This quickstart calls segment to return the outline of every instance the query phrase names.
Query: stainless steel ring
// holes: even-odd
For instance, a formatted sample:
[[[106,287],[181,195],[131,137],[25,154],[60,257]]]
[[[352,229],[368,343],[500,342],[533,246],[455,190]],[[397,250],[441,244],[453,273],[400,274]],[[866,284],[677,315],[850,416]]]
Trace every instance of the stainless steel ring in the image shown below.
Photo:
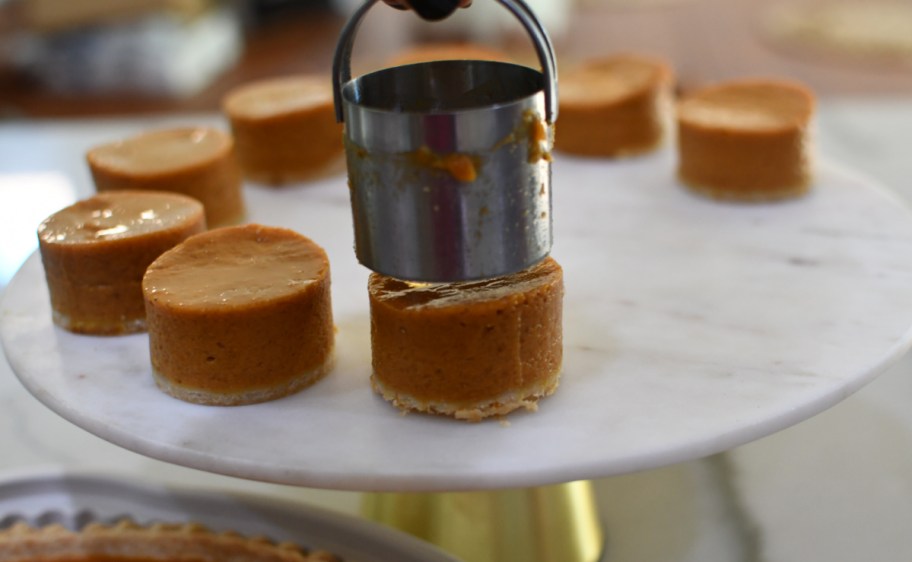
[[[444,282],[491,278],[514,273],[538,263],[550,253],[552,239],[550,151],[553,145],[553,124],[557,114],[556,70],[553,48],[543,27],[522,0],[498,0],[519,20],[532,38],[542,66],[541,71],[512,63],[476,60],[436,61],[390,67],[351,79],[350,58],[359,22],[377,0],[368,0],[357,10],[342,32],[334,59],[333,80],[337,119],[346,123],[344,135],[357,259],[372,271],[409,281]]]

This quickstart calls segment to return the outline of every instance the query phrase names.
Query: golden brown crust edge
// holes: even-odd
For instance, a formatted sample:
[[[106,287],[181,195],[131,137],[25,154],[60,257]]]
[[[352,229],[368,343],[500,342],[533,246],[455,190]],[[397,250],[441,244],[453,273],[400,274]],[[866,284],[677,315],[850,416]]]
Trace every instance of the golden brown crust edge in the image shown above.
[[[801,197],[810,192],[812,184],[810,174],[800,183],[795,185],[776,188],[736,189],[709,186],[700,184],[685,177],[679,173],[679,180],[684,187],[691,192],[709,199],[720,201],[747,203],[758,203],[782,201]]]
[[[0,532],[0,560],[7,562],[53,562],[58,561],[77,562],[81,560],[159,560],[173,562],[189,561],[202,562],[341,562],[340,558],[324,551],[309,552],[291,543],[277,543],[262,537],[246,537],[234,532],[216,533],[197,523],[158,523],[147,526],[140,526],[127,519],[111,525],[92,523],[77,533],[57,524],[39,528],[20,522]]]
[[[557,369],[552,375],[530,388],[522,390],[509,391],[495,398],[479,402],[472,407],[451,404],[444,401],[431,401],[418,399],[408,394],[391,389],[375,376],[371,375],[371,385],[375,392],[404,412],[413,411],[423,413],[450,416],[454,418],[471,422],[478,422],[486,418],[504,416],[517,409],[524,408],[528,411],[537,411],[539,400],[554,393],[558,388],[561,370],[559,365]]]
[[[223,406],[233,406],[260,403],[274,400],[297,393],[317,383],[331,372],[335,364],[335,356],[334,349],[330,349],[323,363],[312,369],[304,372],[279,385],[271,387],[236,393],[223,393],[183,387],[174,383],[153,367],[153,375],[157,386],[168,395],[186,402],[204,405]]]

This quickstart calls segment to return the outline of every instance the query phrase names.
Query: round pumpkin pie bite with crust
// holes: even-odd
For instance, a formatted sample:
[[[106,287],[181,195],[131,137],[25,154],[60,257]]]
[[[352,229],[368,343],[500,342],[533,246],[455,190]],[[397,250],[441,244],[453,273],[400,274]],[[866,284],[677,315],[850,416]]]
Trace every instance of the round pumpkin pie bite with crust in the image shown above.
[[[772,200],[798,196],[809,190],[813,177],[812,143],[810,129],[814,108],[814,97],[809,89],[798,83],[780,80],[739,80],[715,85],[692,93],[679,102],[677,111],[679,160],[678,173],[680,180],[693,191],[717,199],[746,200]]]
[[[586,156],[616,157],[640,154],[658,148],[667,137],[672,119],[673,74],[669,66],[661,59],[629,54],[621,54],[588,61],[561,73],[559,80],[559,117],[555,139],[555,148],[565,153]]]
[[[243,85],[228,93],[222,103],[223,110],[230,121],[236,144],[238,160],[245,176],[253,181],[276,186],[313,177],[334,169],[333,164],[340,163],[343,150],[342,124],[336,122],[331,82],[323,75],[298,75],[263,80]]]
[[[330,296],[330,266],[325,251],[311,240],[291,230],[252,224],[213,230],[192,237],[156,259],[149,267],[143,280],[152,367],[157,385],[173,397],[195,403],[217,405],[240,405],[275,399],[299,391],[327,375],[333,363],[334,332]]]
[[[141,283],[147,267],[163,253],[190,236],[204,231],[206,227],[202,203],[180,194],[145,191],[118,191],[99,194],[67,207],[47,218],[38,228],[39,247],[49,291],[54,324],[73,332],[98,335],[113,335],[143,331],[146,327],[145,312]]]
[[[207,224],[212,228],[239,222],[245,214],[240,173],[234,154],[234,144],[231,136],[216,129],[205,127],[167,129],[147,132],[119,141],[95,147],[87,153],[87,159],[97,191],[101,192],[121,189],[167,191],[181,193],[199,200],[205,207]]]
[[[341,562],[340,558],[324,551],[309,552],[291,543],[275,543],[265,538],[255,537],[248,538],[233,532],[215,533],[198,524],[188,523],[158,523],[142,527],[127,519],[111,525],[91,523],[77,532],[58,525],[36,527],[20,522],[0,531],[0,560],[7,562],[223,562]]]
[[[562,317],[563,273],[558,263],[549,257],[537,265],[518,273],[489,280],[452,283],[411,283],[372,273],[369,282],[373,374],[371,380],[375,391],[400,409],[452,416],[459,419],[477,421],[490,416],[501,416],[519,408],[536,409],[538,400],[554,392],[558,385],[562,361]]]

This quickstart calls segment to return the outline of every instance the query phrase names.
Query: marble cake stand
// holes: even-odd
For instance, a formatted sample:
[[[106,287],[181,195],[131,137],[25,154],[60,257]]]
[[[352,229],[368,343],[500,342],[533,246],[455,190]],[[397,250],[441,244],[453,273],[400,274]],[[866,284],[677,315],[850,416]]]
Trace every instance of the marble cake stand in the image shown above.
[[[348,195],[344,179],[337,176],[282,190],[247,187],[250,221],[292,227],[325,246],[331,258],[338,361],[334,374],[303,393],[270,403],[234,408],[203,407],[180,402],[159,392],[152,381],[146,335],[106,338],[74,335],[53,327],[40,258],[32,256],[9,285],[0,310],[0,337],[14,372],[35,397],[70,421],[111,442],[160,460],[244,478],[319,488],[406,492],[474,491],[536,486],[619,474],[697,458],[740,445],[801,421],[848,396],[902,355],[912,340],[912,216],[894,196],[837,165],[822,163],[814,191],[802,200],[770,204],[722,204],[690,195],[671,178],[672,154],[668,150],[650,157],[616,163],[559,157],[554,166],[555,258],[565,266],[565,361],[561,388],[534,413],[514,413],[504,422],[465,423],[419,415],[403,416],[371,392],[366,271],[354,261]],[[587,544],[601,545],[597,529]],[[593,560],[590,549],[574,560]]]

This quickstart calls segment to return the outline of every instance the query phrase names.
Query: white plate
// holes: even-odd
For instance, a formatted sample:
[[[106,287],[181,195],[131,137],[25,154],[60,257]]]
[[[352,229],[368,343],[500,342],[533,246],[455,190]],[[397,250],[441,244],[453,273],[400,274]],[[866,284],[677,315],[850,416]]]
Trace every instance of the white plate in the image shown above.
[[[92,521],[109,523],[128,518],[142,525],[158,522],[197,522],[217,532],[233,530],[247,536],[265,536],[276,542],[289,541],[311,550],[325,550],[340,556],[347,562],[456,562],[455,558],[409,535],[359,519],[308,506],[248,495],[192,491],[132,482],[116,478],[59,472],[0,477],[0,530],[18,520],[38,526],[56,522],[76,531]]]
[[[253,479],[306,486],[358,490],[463,490],[535,485],[606,476],[691,459],[724,450],[787,427],[843,399],[901,355],[909,345],[912,316],[912,217],[893,196],[834,164],[822,165],[813,194],[797,201],[757,205],[720,204],[690,195],[672,180],[672,155],[667,151],[650,157],[620,162],[558,158],[554,166],[555,258],[564,265],[566,278],[564,374],[559,392],[542,402],[538,412],[512,414],[507,425],[495,421],[473,424],[419,415],[403,416],[371,392],[366,273],[354,260],[347,188],[342,176],[283,190],[249,187],[247,193],[253,221],[292,227],[324,244],[331,258],[338,364],[331,376],[300,394],[266,404],[232,408],[195,406],[166,396],[153,385],[145,335],[110,338],[78,336],[53,327],[40,259],[32,257],[8,286],[0,315],[0,334],[12,367],[32,394],[62,416],[97,435],[145,455],[199,469]]]

